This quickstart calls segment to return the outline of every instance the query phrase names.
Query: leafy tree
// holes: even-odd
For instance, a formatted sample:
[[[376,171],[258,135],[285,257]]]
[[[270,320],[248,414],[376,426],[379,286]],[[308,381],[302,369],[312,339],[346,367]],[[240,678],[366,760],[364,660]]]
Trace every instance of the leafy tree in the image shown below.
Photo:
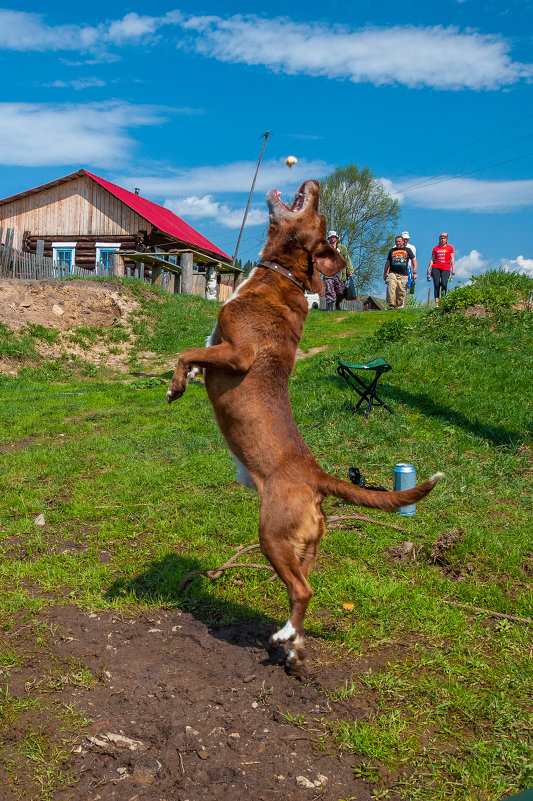
[[[328,222],[337,232],[340,240],[348,249],[354,268],[354,278],[358,295],[370,292],[379,282],[388,250],[393,242],[392,238],[397,225],[400,211],[399,203],[386,190],[382,182],[376,178],[370,168],[366,166],[361,168],[354,164],[338,168],[321,182],[320,210],[324,213]]]
[[[251,260],[247,260],[244,265],[243,270],[244,276],[246,277],[249,275],[256,263],[257,262],[252,262]]]

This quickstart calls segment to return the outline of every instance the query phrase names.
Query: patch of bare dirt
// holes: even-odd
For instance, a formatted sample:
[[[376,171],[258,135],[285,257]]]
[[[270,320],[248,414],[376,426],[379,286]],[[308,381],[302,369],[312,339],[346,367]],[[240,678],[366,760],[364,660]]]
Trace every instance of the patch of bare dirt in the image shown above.
[[[359,662],[347,655],[340,662],[338,651],[310,639],[311,674],[305,684],[287,675],[280,664],[283,653],[268,648],[269,629],[257,622],[211,627],[180,609],[154,610],[137,617],[124,617],[113,611],[86,614],[72,606],[50,609],[31,622],[50,632],[46,643],[36,648],[30,626],[22,626],[3,637],[5,647],[18,653],[18,662],[3,671],[11,698],[41,697],[48,708],[62,709],[66,704],[90,719],[81,734],[59,727],[38,703],[10,725],[4,748],[15,758],[31,729],[52,737],[68,737],[70,786],[53,794],[55,801],[71,801],[72,797],[96,801],[143,799],[203,801],[248,798],[269,801],[274,798],[308,801],[320,797],[333,799],[355,797],[360,801],[369,801],[374,787],[353,776],[354,755],[337,751],[328,734],[328,721],[366,719],[373,707],[373,699],[357,693],[336,697],[328,693],[347,687],[355,672],[379,666],[379,654]],[[24,790],[32,798],[32,777],[19,775],[18,797]],[[5,788],[2,801],[15,800],[0,770],[0,784]],[[91,681],[83,669],[91,670]]]
[[[493,316],[493,312],[491,311],[481,304],[478,303],[465,309],[463,313],[465,317],[473,317],[478,318],[482,317]]]
[[[473,575],[476,571],[476,567],[473,562],[462,562],[454,551],[455,546],[462,541],[464,534],[463,529],[454,529],[441,533],[431,545],[424,544],[419,546],[409,541],[404,542],[397,546],[387,548],[384,552],[390,560],[401,565],[406,565],[410,563],[419,564],[422,560],[438,567],[441,574],[452,581],[464,581],[467,576]]]
[[[126,288],[113,282],[95,282],[79,280],[64,282],[49,280],[25,280],[3,279],[0,283],[0,323],[15,331],[19,332],[29,325],[39,325],[60,332],[57,340],[51,343],[35,337],[36,351],[46,359],[75,358],[100,366],[119,371],[125,371],[131,347],[130,337],[131,333],[130,316],[141,308],[138,302]],[[128,337],[125,341],[114,344],[85,341],[73,341],[72,334],[78,328],[111,328],[118,323],[123,327]],[[3,359],[0,363],[0,373],[16,374],[21,366],[15,360]]]
[[[328,349],[328,345],[322,345],[324,346],[319,346],[311,348],[307,351],[304,351],[297,347],[296,355],[296,359],[300,359],[312,356],[320,352],[324,351]]]

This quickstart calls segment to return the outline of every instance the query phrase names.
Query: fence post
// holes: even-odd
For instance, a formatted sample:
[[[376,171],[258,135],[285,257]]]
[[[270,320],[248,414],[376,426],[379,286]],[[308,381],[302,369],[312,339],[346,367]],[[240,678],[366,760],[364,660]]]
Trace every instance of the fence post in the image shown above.
[[[9,275],[12,253],[12,247],[14,236],[14,229],[7,228],[6,233],[0,268],[0,272],[4,275]]]
[[[185,294],[192,295],[194,290],[193,285],[193,278],[194,272],[193,263],[193,252],[184,252],[181,256],[180,261],[182,281],[181,282],[181,292]]]

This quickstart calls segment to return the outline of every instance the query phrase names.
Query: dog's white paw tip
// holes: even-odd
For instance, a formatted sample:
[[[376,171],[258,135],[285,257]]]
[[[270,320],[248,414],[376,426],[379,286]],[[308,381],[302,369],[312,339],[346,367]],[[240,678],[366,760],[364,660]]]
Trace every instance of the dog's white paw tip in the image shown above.
[[[273,634],[270,639],[270,642],[274,644],[279,643],[284,643],[289,641],[294,638],[296,634],[296,630],[292,624],[288,620],[283,628]]]

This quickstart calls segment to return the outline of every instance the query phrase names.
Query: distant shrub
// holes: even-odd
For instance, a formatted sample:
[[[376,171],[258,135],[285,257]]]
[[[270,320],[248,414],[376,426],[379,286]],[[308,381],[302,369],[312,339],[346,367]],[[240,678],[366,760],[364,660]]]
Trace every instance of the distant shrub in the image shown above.
[[[507,272],[499,269],[490,270],[483,274],[472,278],[473,283],[477,286],[488,287],[507,288],[526,297],[533,287],[533,279],[527,275],[518,273],[514,271]]]
[[[471,285],[455,288],[440,300],[440,309],[445,312],[458,311],[477,305],[481,305],[493,312],[509,309],[521,302],[525,301],[533,285],[533,278],[514,272],[506,272],[502,270],[491,270],[481,275],[472,277]]]

